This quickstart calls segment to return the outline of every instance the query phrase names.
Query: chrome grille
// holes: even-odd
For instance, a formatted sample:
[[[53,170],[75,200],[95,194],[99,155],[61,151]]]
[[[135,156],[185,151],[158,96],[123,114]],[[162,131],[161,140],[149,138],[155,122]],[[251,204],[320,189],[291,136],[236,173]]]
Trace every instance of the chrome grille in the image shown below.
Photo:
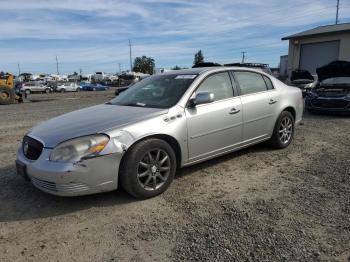
[[[86,184],[80,183],[57,184],[56,183],[47,181],[32,177],[31,180],[32,182],[36,187],[51,191],[58,192],[78,192],[88,190],[89,188]]]

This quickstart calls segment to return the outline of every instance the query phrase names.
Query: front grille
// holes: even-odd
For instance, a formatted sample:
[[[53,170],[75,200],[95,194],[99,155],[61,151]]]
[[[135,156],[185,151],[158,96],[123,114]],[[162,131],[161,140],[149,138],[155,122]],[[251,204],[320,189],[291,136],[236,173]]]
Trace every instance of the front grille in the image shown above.
[[[43,148],[43,144],[40,142],[28,136],[23,137],[22,148],[24,154],[28,159],[33,160],[37,160],[40,156],[42,152]]]
[[[348,106],[349,102],[344,100],[327,100],[315,99],[317,100],[313,100],[312,103],[314,106],[322,108],[344,108]]]

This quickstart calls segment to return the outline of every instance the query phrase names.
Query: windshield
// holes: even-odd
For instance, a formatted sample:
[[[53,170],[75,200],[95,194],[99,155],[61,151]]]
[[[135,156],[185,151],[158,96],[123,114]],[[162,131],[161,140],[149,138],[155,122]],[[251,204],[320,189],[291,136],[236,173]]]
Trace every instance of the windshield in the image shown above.
[[[154,108],[169,108],[175,105],[179,100],[193,81],[198,75],[189,75],[183,74],[181,75],[173,74],[169,75],[159,75],[153,76],[146,78],[135,84],[122,93],[117,97],[110,101],[109,104],[127,106],[151,107]]]

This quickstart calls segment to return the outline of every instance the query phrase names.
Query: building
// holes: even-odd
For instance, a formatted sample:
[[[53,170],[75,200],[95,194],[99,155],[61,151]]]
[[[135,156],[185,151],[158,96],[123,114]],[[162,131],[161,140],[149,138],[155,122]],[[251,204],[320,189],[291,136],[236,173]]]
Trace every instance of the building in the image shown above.
[[[284,56],[280,56],[280,61],[279,72],[279,76],[282,77],[287,77],[288,75],[288,55],[282,55]]]
[[[296,69],[307,70],[312,74],[316,74],[316,68],[320,67],[334,60],[341,60],[350,61],[350,23],[345,23],[341,24],[324,26],[320,26],[315,28],[282,38],[282,40],[289,40],[288,63],[288,75],[290,76],[291,72]]]

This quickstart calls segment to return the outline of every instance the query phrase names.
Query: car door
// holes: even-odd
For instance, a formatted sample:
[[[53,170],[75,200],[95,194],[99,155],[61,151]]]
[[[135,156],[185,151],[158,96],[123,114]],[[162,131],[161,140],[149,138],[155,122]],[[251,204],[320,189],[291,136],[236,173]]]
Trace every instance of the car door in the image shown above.
[[[34,82],[32,88],[33,91],[37,92],[41,91],[41,87],[39,82]]]
[[[276,104],[278,101],[277,93],[272,84],[271,80],[266,76],[259,73],[248,71],[234,71],[234,77],[238,84],[242,104],[243,118],[243,139],[245,143],[249,143],[266,138],[270,136],[274,126],[274,115]]]
[[[188,145],[189,161],[191,162],[228,151],[236,144],[240,143],[242,139],[242,124],[243,120],[242,115],[241,101],[239,97],[235,96],[237,91],[234,91],[229,73],[227,72],[220,72],[209,76],[200,84],[195,93],[206,92],[214,93],[214,102],[185,108],[185,113],[187,118],[188,140]]]

